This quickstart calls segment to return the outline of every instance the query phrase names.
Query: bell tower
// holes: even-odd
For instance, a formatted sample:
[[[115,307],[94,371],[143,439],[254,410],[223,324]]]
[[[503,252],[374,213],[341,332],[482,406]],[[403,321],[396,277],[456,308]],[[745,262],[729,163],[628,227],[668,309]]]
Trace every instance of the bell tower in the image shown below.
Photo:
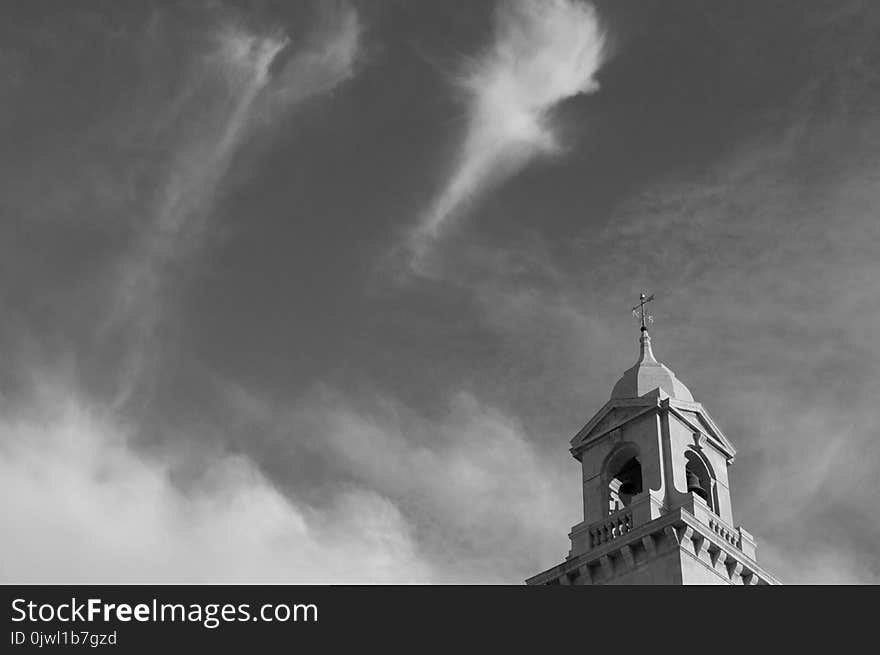
[[[584,520],[570,529],[571,551],[562,563],[525,581],[530,585],[648,584],[671,585],[694,584],[780,584],[756,562],[756,542],[750,533],[734,524],[728,477],[736,450],[707,412],[669,368],[655,359],[647,326],[651,319],[645,312],[645,304],[654,299],[643,294],[633,312],[641,319],[639,357],[635,365],[625,371],[613,388],[610,399],[571,440],[570,452],[582,465]]]

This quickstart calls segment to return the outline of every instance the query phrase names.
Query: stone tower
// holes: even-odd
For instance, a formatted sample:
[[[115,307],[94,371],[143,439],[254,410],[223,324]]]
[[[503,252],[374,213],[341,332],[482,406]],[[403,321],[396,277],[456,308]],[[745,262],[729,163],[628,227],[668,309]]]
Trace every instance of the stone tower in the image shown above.
[[[655,360],[642,306],[642,321],[639,359],[615,384],[610,399],[572,439],[570,452],[582,465],[584,520],[570,530],[571,549],[564,562],[525,581],[530,585],[557,584],[673,584],[780,584],[756,563],[756,541],[744,528],[734,526],[727,471],[734,460],[735,449],[699,402],[669,368]]]

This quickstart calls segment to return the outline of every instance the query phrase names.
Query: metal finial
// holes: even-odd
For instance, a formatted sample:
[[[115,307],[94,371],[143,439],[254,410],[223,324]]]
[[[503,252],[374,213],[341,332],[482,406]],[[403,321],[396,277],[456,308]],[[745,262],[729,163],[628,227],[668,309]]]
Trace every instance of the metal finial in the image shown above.
[[[654,293],[647,297],[645,293],[640,293],[640,300],[639,304],[632,308],[633,316],[641,320],[641,331],[647,331],[647,323],[653,323],[654,319],[653,316],[646,313],[645,305],[654,299]]]

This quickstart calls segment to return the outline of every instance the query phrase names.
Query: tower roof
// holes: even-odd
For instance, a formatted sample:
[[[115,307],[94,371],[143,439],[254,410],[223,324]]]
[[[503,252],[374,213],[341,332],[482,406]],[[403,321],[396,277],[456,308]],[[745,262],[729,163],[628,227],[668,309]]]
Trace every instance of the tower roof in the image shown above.
[[[625,371],[614,387],[611,395],[611,399],[640,397],[658,388],[662,389],[666,394],[675,399],[694,402],[694,398],[689,390],[675,375],[668,367],[657,361],[652,351],[650,338],[647,328],[643,325],[641,329],[639,358],[635,365]]]

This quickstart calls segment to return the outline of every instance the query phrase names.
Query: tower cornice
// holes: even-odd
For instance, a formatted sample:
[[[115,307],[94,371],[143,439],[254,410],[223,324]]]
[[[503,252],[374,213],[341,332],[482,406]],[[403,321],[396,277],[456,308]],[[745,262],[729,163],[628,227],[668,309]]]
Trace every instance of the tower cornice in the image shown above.
[[[720,581],[730,585],[780,585],[780,581],[760,567],[757,562],[685,508],[679,507],[660,518],[631,530],[590,551],[568,558],[564,562],[526,580],[528,585],[565,584],[605,584],[619,575],[624,575],[640,567],[650,565],[658,556],[679,550],[682,556],[700,563],[708,570],[714,571]]]

